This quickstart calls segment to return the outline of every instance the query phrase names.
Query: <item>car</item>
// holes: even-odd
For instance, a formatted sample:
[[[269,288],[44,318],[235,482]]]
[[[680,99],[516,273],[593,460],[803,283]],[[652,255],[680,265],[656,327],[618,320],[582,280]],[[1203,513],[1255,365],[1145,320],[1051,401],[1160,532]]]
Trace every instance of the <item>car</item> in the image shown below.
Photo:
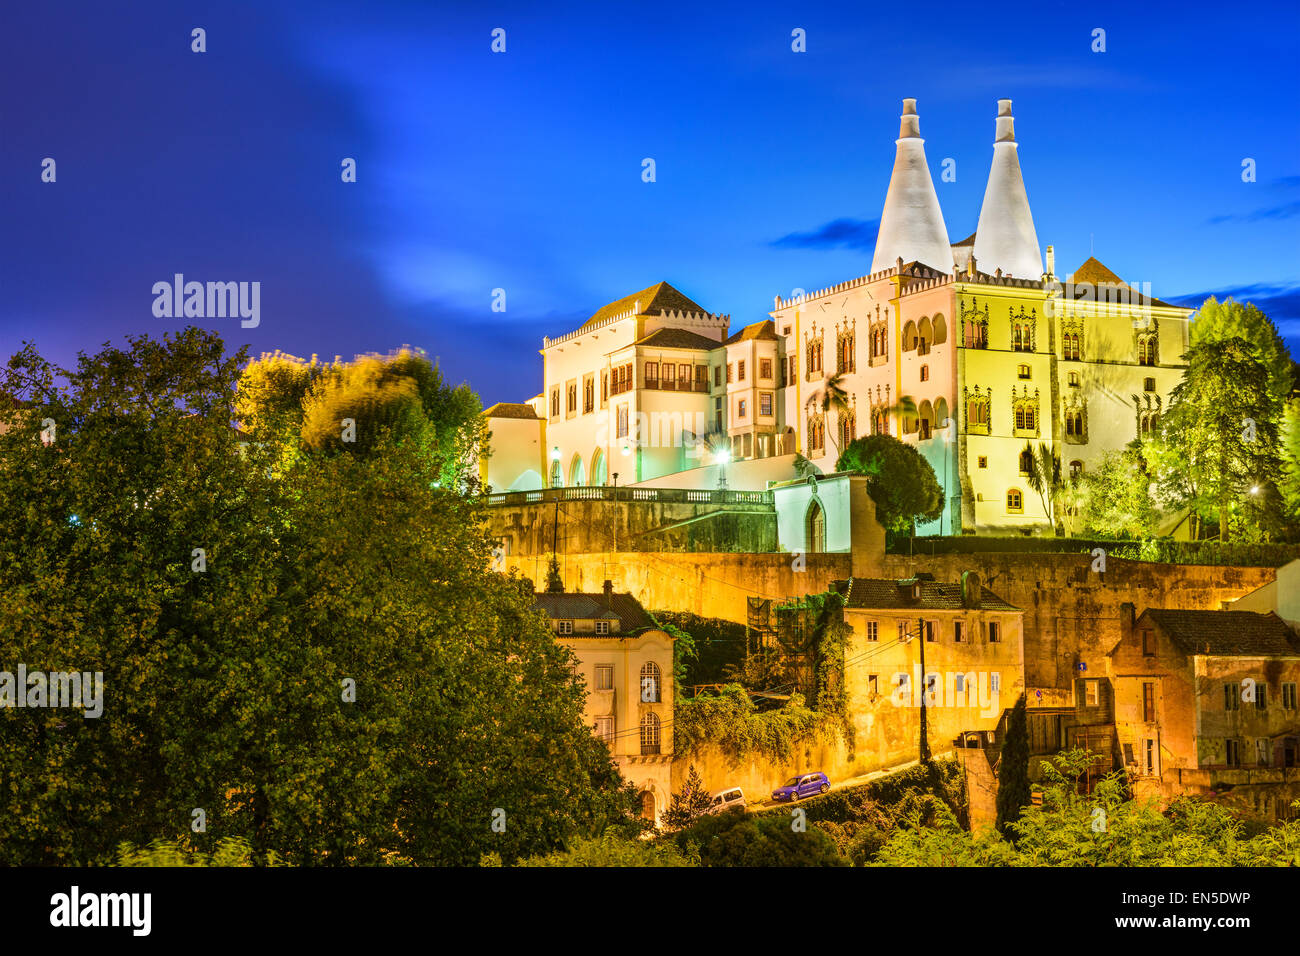
[[[809,772],[794,776],[772,792],[772,799],[779,802],[787,800],[793,802],[805,797],[821,793],[826,793],[829,789],[829,780],[826,774],[819,772]]]
[[[738,787],[732,787],[713,794],[709,807],[705,812],[709,814],[718,814],[734,808],[743,809],[748,805],[742,789]]]

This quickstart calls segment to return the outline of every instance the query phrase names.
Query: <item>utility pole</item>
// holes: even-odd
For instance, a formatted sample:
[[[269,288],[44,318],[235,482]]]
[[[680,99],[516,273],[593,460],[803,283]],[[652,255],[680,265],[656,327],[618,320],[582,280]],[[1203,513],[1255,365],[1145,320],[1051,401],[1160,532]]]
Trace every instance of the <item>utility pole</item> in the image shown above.
[[[922,765],[929,764],[931,760],[931,754],[928,742],[928,730],[926,696],[928,688],[926,675],[925,652],[926,635],[924,619],[918,618],[918,629],[917,636],[920,646],[921,691],[919,739],[919,759]]]

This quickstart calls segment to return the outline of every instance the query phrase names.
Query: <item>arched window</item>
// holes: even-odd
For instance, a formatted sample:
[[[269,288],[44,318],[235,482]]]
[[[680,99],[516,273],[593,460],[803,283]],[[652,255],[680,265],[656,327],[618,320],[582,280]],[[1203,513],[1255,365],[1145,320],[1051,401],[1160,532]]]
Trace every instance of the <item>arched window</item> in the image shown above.
[[[917,326],[913,322],[909,320],[904,327],[902,346],[903,351],[911,351],[917,347]]]
[[[1158,338],[1155,332],[1141,334],[1138,339],[1138,360],[1140,365],[1149,366],[1156,365],[1158,353]]]
[[[825,551],[825,512],[818,501],[813,500],[809,506],[806,518],[806,549],[808,553],[820,553]]]
[[[940,314],[936,313],[932,320],[932,344],[936,346],[942,344],[946,341],[946,323],[944,317]]]
[[[640,723],[641,745],[641,755],[652,755],[659,754],[661,745],[660,720],[656,713],[646,713],[642,718]]]
[[[607,484],[608,480],[606,458],[602,450],[598,449],[594,453],[592,459],[591,484],[595,486],[599,486]]]
[[[1034,467],[1034,458],[1031,450],[1025,449],[1019,454],[1019,473],[1023,475],[1029,475],[1033,473]]]
[[[661,672],[657,664],[653,662],[646,662],[642,667],[640,673],[640,700],[644,703],[655,703],[660,702]]]
[[[929,345],[933,340],[933,330],[928,317],[923,317],[918,326],[917,331],[918,338],[917,343],[918,355],[924,355],[929,353]]]
[[[843,449],[856,438],[856,412],[853,410],[848,410],[840,413],[838,423],[840,431],[839,447]]]
[[[571,462],[568,485],[571,487],[582,487],[586,482],[586,477],[583,462],[580,455],[575,453]]]
[[[918,410],[918,423],[919,439],[924,440],[930,438],[934,423],[934,414],[933,409],[929,400],[923,400]]]
[[[1017,488],[1012,488],[1007,491],[1006,498],[1007,509],[1008,513],[1023,513],[1023,500],[1021,491]]]
[[[1078,460],[1072,460],[1069,465],[1069,473],[1072,478],[1078,478],[1083,474],[1084,468],[1082,461]]]

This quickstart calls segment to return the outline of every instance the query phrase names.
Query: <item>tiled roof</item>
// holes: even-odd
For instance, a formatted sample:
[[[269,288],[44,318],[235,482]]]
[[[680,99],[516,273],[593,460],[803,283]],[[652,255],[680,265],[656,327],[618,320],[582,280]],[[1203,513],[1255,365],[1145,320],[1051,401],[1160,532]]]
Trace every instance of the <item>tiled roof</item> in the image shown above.
[[[778,340],[773,320],[768,319],[746,326],[728,338],[724,344],[731,344],[745,340]]]
[[[1274,613],[1261,613],[1245,611],[1194,610],[1147,609],[1141,617],[1153,620],[1187,654],[1215,656],[1300,656],[1300,638]]]
[[[534,419],[538,418],[533,407],[527,404],[499,402],[486,409],[483,414],[487,417],[525,419]]]
[[[921,596],[919,601],[910,600],[908,582],[891,579],[853,578],[845,582],[837,582],[836,588],[844,598],[846,606],[851,608],[880,609],[964,610],[960,583],[945,584],[920,579]],[[1006,602],[986,587],[981,587],[981,598],[978,610],[1015,611],[1021,610]]]
[[[610,303],[600,309],[584,324],[583,328],[599,323],[605,319],[628,312],[639,304],[640,314],[658,315],[661,310],[693,312],[705,312],[705,310],[666,282],[659,283]]]
[[[612,593],[607,604],[605,593],[536,592],[535,597],[535,606],[542,610],[552,619],[589,620],[607,620],[618,618],[621,623],[620,633],[627,634],[653,627],[655,623],[631,593]]]
[[[1117,286],[1127,291],[1132,301],[1140,303],[1150,303],[1158,306],[1175,307],[1171,304],[1152,297],[1143,296],[1138,290],[1133,289],[1116,274],[1094,257],[1089,257],[1069,278],[1074,285],[1084,284]]]
[[[963,246],[973,246],[977,235],[973,232],[971,235],[959,242],[953,244],[954,247]]]
[[[670,328],[661,328],[634,343],[639,346],[651,346],[663,348],[675,348],[699,350],[710,350],[719,348],[721,343],[689,330]]]

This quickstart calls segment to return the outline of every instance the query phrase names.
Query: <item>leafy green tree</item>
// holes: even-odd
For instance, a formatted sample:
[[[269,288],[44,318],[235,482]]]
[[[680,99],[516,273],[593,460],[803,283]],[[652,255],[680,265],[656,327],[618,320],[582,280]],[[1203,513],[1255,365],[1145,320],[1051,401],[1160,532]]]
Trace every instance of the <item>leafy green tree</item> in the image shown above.
[[[667,840],[647,840],[631,838],[609,831],[597,838],[575,840],[571,847],[542,856],[533,856],[518,862],[519,867],[690,867],[699,865],[698,853],[688,846],[685,850],[679,849],[675,843]]]
[[[190,850],[175,841],[154,840],[146,847],[139,847],[124,841],[117,849],[115,865],[121,867],[244,867],[261,866],[282,867],[288,864],[272,850],[264,855],[257,854],[247,840],[236,836],[218,839],[212,853]]]
[[[489,572],[491,544],[482,503],[438,482],[444,463],[430,449],[434,430],[418,426],[407,437],[379,436],[366,456],[325,452],[285,458],[273,439],[243,444],[232,427],[242,354],[228,357],[216,334],[189,328],[160,342],[142,336],[57,371],[29,347],[11,360],[0,389],[20,402],[0,412],[0,495],[23,506],[0,511],[0,629],[12,658],[34,670],[103,672],[103,712],[98,718],[67,709],[0,709],[0,864],[107,863],[119,844],[177,840],[187,851],[213,852],[221,838],[243,838],[260,860],[273,850],[294,864],[472,863],[490,851],[507,860],[551,850],[577,834],[595,835],[633,815],[635,794],[623,784],[605,746],[582,723],[584,689],[568,670],[571,662],[518,580]],[[206,835],[190,831],[197,810],[205,817]]]
[[[1267,372],[1269,394],[1279,404],[1287,400],[1294,386],[1292,361],[1285,344],[1273,322],[1252,303],[1239,303],[1230,297],[1220,304],[1215,297],[1209,297],[1197,310],[1190,325],[1189,336],[1191,347],[1239,338],[1250,344],[1252,353],[1264,366]]]
[[[1171,395],[1171,406],[1159,425],[1162,438],[1171,453],[1156,478],[1166,499],[1195,508],[1203,518],[1217,517],[1221,542],[1228,539],[1230,516],[1251,487],[1280,480],[1278,432],[1281,404],[1270,391],[1269,371],[1246,340],[1234,338],[1195,345],[1187,354],[1188,370]]]
[[[711,803],[711,796],[705,788],[701,776],[692,763],[681,790],[672,796],[669,808],[663,814],[663,824],[670,829],[681,829],[689,826],[708,811]]]
[[[547,574],[546,591],[549,593],[564,593],[564,584],[558,559],[553,553],[548,563]]]
[[[1279,489],[1284,497],[1288,516],[1293,525],[1300,522],[1300,398],[1292,398],[1285,404],[1282,421],[1280,451],[1282,477]]]
[[[796,829],[790,815],[757,816],[739,811],[702,817],[691,827],[678,833],[674,837],[680,848],[698,847],[701,865],[708,867],[738,866],[743,867],[773,867],[845,866],[849,863],[840,855],[832,838],[816,825],[807,825],[805,829]]]
[[[913,446],[887,435],[870,435],[855,439],[844,449],[836,463],[836,471],[852,471],[869,476],[868,490],[876,506],[876,519],[887,529],[897,532],[913,531],[916,521],[935,521],[943,511],[943,491],[931,466]]]
[[[1085,501],[1082,522],[1087,532],[1108,537],[1143,537],[1153,533],[1157,522],[1157,514],[1149,488],[1151,481],[1142,451],[1134,445],[1121,451],[1106,452],[1097,466],[1084,474]]]
[[[1023,810],[1031,801],[1028,771],[1029,747],[1026,701],[1025,696],[1021,694],[1009,717],[1008,726],[999,761],[996,826],[1003,833],[1015,838],[1011,827],[1020,817]]]

